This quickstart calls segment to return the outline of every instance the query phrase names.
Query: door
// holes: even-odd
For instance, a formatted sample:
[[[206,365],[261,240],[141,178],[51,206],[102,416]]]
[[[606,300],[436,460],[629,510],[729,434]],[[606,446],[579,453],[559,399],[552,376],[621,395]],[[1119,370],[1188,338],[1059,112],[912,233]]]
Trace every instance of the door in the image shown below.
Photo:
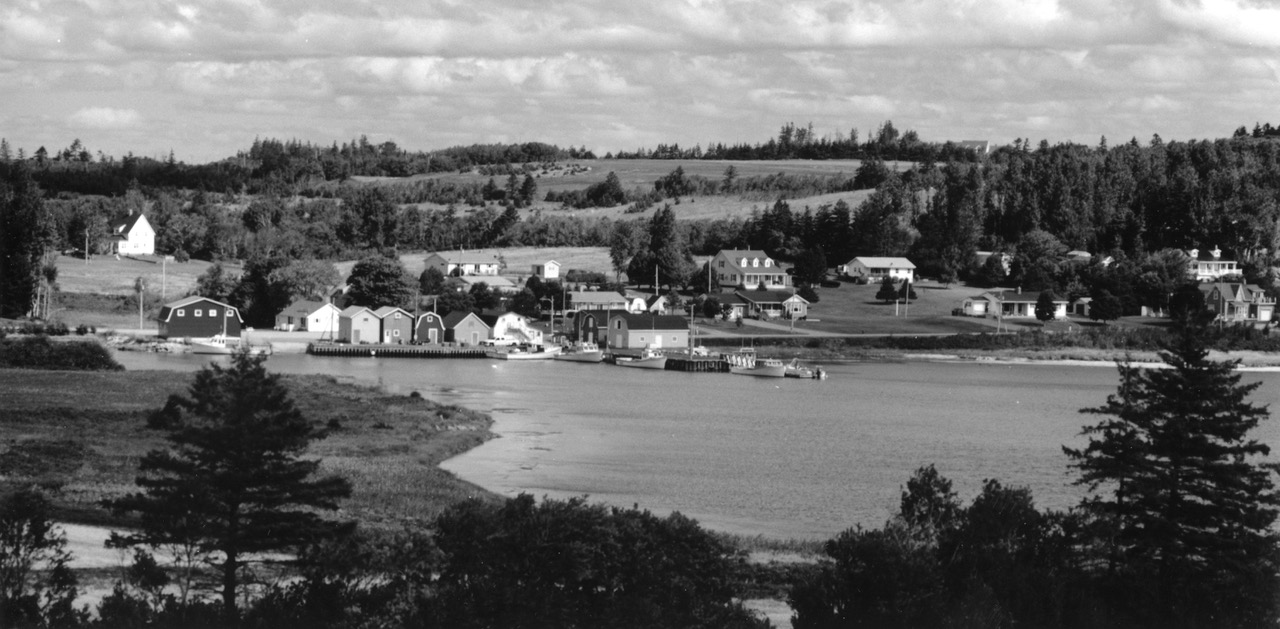
[[[358,344],[360,341],[360,330],[353,328],[352,331],[352,335],[351,342],[354,344]]]
[[[480,340],[480,333],[477,331],[471,331],[471,345],[478,345]]]
[[[434,328],[428,329],[428,342],[434,344],[438,342],[437,339],[438,330]]]

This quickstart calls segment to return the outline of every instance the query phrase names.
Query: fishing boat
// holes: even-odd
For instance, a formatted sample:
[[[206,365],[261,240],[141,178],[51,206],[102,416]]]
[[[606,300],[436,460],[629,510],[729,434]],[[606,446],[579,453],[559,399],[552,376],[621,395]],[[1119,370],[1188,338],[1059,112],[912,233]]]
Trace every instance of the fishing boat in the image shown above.
[[[769,358],[758,358],[753,348],[743,348],[737,352],[726,355],[725,358],[729,365],[729,369],[732,374],[762,377],[773,377],[780,378],[785,376],[786,366],[781,360]]]
[[[573,362],[598,363],[602,362],[604,358],[604,353],[597,344],[590,342],[580,342],[572,345],[564,349],[553,358],[557,360]]]
[[[821,367],[811,368],[800,364],[797,357],[785,366],[785,377],[808,379],[826,379],[826,373]]]
[[[508,348],[487,350],[485,353],[487,357],[503,360],[545,360],[554,358],[561,353],[561,348],[557,346],[548,347],[538,346],[516,346]]]
[[[271,354],[271,345],[258,346],[245,344],[241,339],[236,339],[233,344],[228,344],[228,338],[223,334],[217,334],[205,341],[191,341],[192,353],[206,355],[229,355],[240,351],[242,344],[248,347],[248,353],[256,355],[261,354]]]
[[[615,356],[615,364],[626,367],[663,370],[665,368],[667,360],[666,356],[649,348],[645,348],[640,355],[635,357],[629,356]]]

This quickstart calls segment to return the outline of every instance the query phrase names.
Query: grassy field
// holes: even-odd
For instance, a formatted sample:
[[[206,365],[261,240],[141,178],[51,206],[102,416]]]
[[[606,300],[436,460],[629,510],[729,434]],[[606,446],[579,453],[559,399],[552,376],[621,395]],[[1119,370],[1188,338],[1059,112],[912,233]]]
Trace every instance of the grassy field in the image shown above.
[[[193,375],[174,372],[136,372],[90,373],[0,369],[0,430],[6,437],[0,444],[0,491],[32,483],[63,487],[56,498],[63,519],[87,523],[108,522],[110,516],[98,507],[98,501],[132,491],[140,456],[163,445],[162,433],[145,428],[146,415],[163,405],[169,394],[186,390]],[[321,460],[324,473],[338,473],[350,480],[355,490],[339,515],[378,528],[394,528],[431,519],[449,504],[470,496],[492,496],[438,468],[438,463],[489,439],[489,416],[408,396],[390,396],[370,388],[340,383],[324,376],[286,376],[284,380],[298,406],[309,419],[333,428],[329,437],[313,444],[307,454]]]

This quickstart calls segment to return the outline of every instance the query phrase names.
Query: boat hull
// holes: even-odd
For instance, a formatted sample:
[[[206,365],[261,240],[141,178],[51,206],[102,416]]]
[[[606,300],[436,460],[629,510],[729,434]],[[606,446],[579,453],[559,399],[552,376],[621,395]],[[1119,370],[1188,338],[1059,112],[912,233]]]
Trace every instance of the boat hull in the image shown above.
[[[764,377],[781,378],[785,376],[786,369],[784,365],[758,365],[749,367],[730,366],[730,373],[738,375],[743,375],[759,377]]]
[[[663,370],[666,367],[667,357],[662,356],[656,357],[635,358],[627,357],[617,357],[615,360],[616,364],[620,366],[633,368]]]
[[[599,350],[593,351],[563,352],[553,357],[555,360],[572,362],[593,363],[601,363],[604,359],[603,351]]]
[[[516,361],[533,360],[548,360],[556,357],[560,354],[560,350],[557,346],[549,349],[535,352],[517,351],[486,351],[486,357],[502,360]]]

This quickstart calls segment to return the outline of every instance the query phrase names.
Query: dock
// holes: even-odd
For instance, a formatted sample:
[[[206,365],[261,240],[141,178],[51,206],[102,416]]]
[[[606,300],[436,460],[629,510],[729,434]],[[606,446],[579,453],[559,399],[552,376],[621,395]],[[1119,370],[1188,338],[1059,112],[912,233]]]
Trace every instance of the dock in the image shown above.
[[[439,359],[476,358],[486,358],[485,353],[482,349],[433,345],[356,344],[309,343],[306,350],[308,354],[321,356],[359,357]]]
[[[664,370],[697,373],[729,373],[729,366],[728,362],[719,357],[711,358],[680,358],[668,356]]]

